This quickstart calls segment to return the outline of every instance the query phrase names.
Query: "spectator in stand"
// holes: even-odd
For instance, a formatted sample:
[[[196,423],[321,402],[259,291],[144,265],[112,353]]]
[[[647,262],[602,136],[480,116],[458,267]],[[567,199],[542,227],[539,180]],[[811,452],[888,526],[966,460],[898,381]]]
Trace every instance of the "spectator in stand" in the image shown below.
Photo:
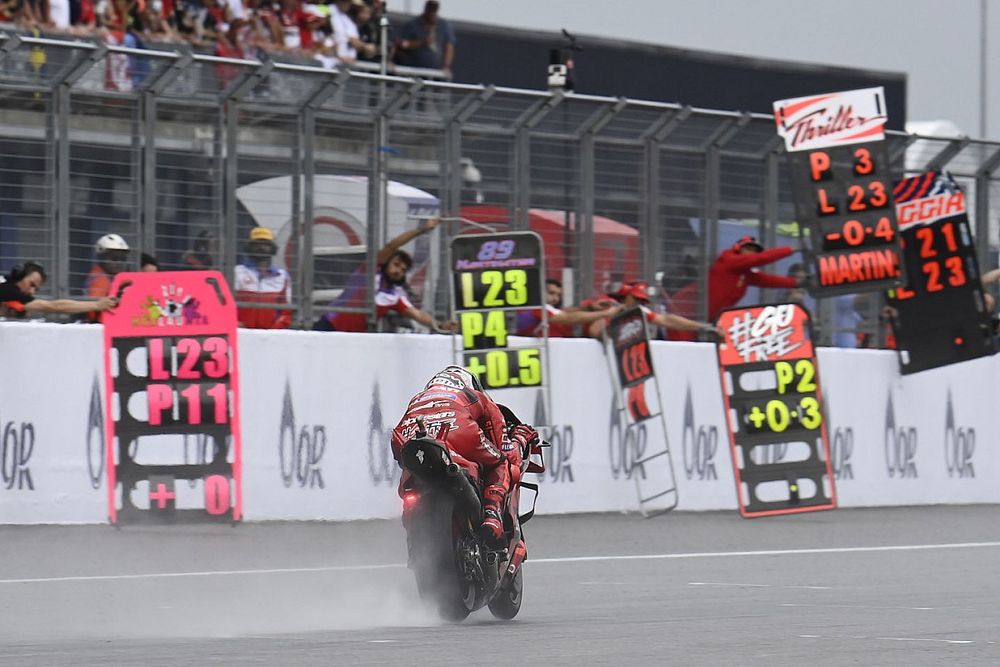
[[[831,339],[833,346],[843,348],[854,348],[858,346],[859,340],[857,332],[858,327],[864,319],[857,309],[857,295],[845,294],[832,297],[833,308],[832,317],[832,332]]]
[[[285,50],[311,50],[315,44],[314,32],[323,22],[323,18],[307,13],[303,7],[301,0],[279,0],[278,10],[275,15],[280,27],[283,40],[282,44]]]
[[[446,76],[450,77],[455,51],[455,37],[447,21],[438,16],[440,4],[437,0],[427,0],[423,13],[404,24],[401,30],[396,52],[396,62],[401,65],[444,70]]]
[[[357,26],[348,14],[353,0],[334,0],[334,5],[330,19],[335,47],[335,56],[340,63],[351,65],[357,61],[358,48],[366,46],[361,42]]]
[[[375,0],[369,4],[362,2],[352,2],[350,15],[357,25],[360,39],[364,46],[358,49],[358,59],[373,62],[381,62],[381,18],[385,10],[385,4],[383,0]],[[388,44],[392,44],[391,28],[390,26]]]
[[[111,283],[115,275],[123,271],[127,270],[129,257],[129,246],[119,234],[105,234],[99,238],[96,244],[96,262],[92,267],[84,283],[84,291],[88,297],[99,298],[109,295]]]
[[[173,27],[165,14],[162,2],[147,2],[141,13],[140,31],[142,40],[152,42],[180,41],[181,37]],[[160,11],[156,10],[159,5]]]
[[[181,261],[184,269],[191,270],[210,270],[214,268],[214,259],[218,252],[216,236],[211,230],[206,229],[199,232],[194,241],[190,250],[183,255]]]
[[[0,277],[0,317],[20,319],[25,318],[30,313],[53,313],[78,315],[89,313],[99,313],[117,306],[117,299],[108,295],[94,301],[88,301],[65,299],[49,300],[37,298],[36,294],[46,280],[46,273],[40,264],[33,262],[26,262],[13,268],[5,279]]]
[[[140,265],[139,272],[157,272],[160,268],[158,261],[152,255],[142,252],[140,260]]]
[[[788,245],[766,250],[753,236],[744,236],[730,248],[723,251],[709,268],[708,281],[708,310],[709,320],[716,321],[722,311],[735,305],[744,297],[749,286],[790,289],[802,285],[804,278],[771,274],[758,271],[758,267],[777,261],[792,254],[794,250]],[[698,300],[699,283],[695,281],[675,293],[671,299],[675,312],[691,318],[695,314]],[[670,340],[695,340],[691,334],[680,331],[670,334]]]
[[[291,303],[291,279],[287,271],[272,266],[272,258],[277,252],[277,247],[271,230],[263,227],[256,227],[250,230],[249,238],[246,248],[246,263],[235,266],[235,299],[241,303],[254,303],[274,305]],[[275,308],[256,308],[241,306],[238,310],[239,325],[246,328],[269,329],[287,329],[291,323],[291,311]]]
[[[389,313],[394,311],[433,330],[457,331],[458,325],[453,321],[439,322],[429,313],[414,306],[407,296],[405,289],[406,274],[413,265],[412,256],[401,248],[422,234],[429,233],[441,223],[440,218],[431,218],[425,225],[402,233],[380,249],[376,257],[378,272],[374,280],[376,313],[376,318],[380,321]],[[366,314],[362,312],[346,312],[333,310],[323,315],[313,326],[316,331],[328,331],[362,332],[367,330]],[[332,307],[362,309],[366,304],[366,267],[360,266],[352,273],[342,294],[329,305]]]
[[[576,308],[562,309],[563,288],[561,282],[555,279],[546,279],[546,310],[548,314],[548,337],[572,337],[576,335],[575,329],[578,324],[584,326],[612,316],[621,310],[621,306],[615,303],[598,310],[584,310]],[[516,335],[539,337],[544,336],[541,309],[518,312],[516,316]]]
[[[5,23],[23,23],[24,13],[24,5],[23,0],[0,0],[0,22]]]
[[[712,324],[698,322],[676,314],[656,312],[649,308],[649,285],[644,281],[625,283],[616,294],[610,296],[620,303],[622,309],[628,309],[634,307],[639,307],[647,323],[654,326],[670,330],[695,333],[703,331],[708,331],[721,336],[723,331]],[[589,328],[589,334],[593,337],[601,339],[610,317],[593,322]]]

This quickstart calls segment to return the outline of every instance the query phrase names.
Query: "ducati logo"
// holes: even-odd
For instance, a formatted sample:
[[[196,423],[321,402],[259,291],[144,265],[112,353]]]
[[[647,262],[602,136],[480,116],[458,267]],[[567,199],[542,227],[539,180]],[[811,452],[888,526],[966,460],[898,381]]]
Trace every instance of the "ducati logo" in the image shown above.
[[[102,399],[98,377],[95,375],[92,385],[88,415],[88,421],[86,433],[86,446],[87,464],[90,483],[93,489],[97,489],[101,487],[104,474],[105,448],[104,403]]]
[[[949,388],[947,396],[944,440],[945,460],[949,477],[968,478],[975,478],[975,472],[973,461],[976,443],[976,432],[974,428],[968,427],[956,427],[951,393]]]
[[[278,452],[282,482],[287,489],[294,484],[300,488],[325,488],[321,465],[327,444],[326,430],[323,425],[311,426],[303,424],[297,427],[290,383],[286,380],[279,431]]]
[[[918,473],[915,458],[918,442],[918,432],[914,427],[898,426],[894,410],[892,395],[890,391],[886,411],[884,446],[888,477],[893,478],[918,478]]]
[[[682,443],[685,472],[687,479],[708,480],[716,480],[717,476],[714,459],[718,446],[719,438],[717,426],[696,425],[695,419],[691,387],[689,383],[686,390],[683,420]]]
[[[538,476],[538,481],[567,482],[573,483],[574,479],[571,460],[573,452],[574,438],[572,425],[547,425],[549,420],[547,416],[543,393],[539,391],[536,398],[533,422],[542,439],[550,443],[546,458],[546,471]]]
[[[377,379],[372,390],[372,394],[367,442],[368,465],[370,478],[373,484],[396,484],[399,469],[391,455],[390,438],[389,428],[385,426],[381,406],[380,389]]]

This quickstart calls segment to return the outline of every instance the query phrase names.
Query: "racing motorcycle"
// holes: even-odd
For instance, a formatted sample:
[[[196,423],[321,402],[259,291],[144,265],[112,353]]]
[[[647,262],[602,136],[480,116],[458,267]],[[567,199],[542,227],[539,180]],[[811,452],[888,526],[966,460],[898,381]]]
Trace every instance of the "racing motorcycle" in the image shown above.
[[[524,487],[537,493],[538,485],[520,480],[524,473],[545,472],[542,448],[549,443],[539,442],[522,451],[521,475],[513,471],[512,488],[503,515],[505,538],[499,549],[486,543],[477,533],[483,519],[482,496],[483,486],[481,466],[448,449],[443,442],[426,431],[421,423],[417,434],[403,446],[400,458],[404,471],[401,487],[403,506],[403,523],[406,533],[410,568],[414,573],[420,597],[435,605],[442,619],[459,623],[472,612],[486,605],[495,618],[509,620],[516,616],[521,606],[523,581],[522,564],[526,556],[521,527],[534,514],[534,501],[530,511],[519,515],[520,489]],[[509,431],[521,423],[509,409],[501,405]]]

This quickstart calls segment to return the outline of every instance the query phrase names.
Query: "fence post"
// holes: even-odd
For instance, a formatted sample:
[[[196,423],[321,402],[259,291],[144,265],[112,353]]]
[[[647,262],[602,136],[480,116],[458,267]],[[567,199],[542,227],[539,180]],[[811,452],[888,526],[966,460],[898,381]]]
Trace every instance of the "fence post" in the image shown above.
[[[977,258],[981,269],[988,266],[990,242],[989,236],[990,192],[991,181],[993,172],[1000,166],[1000,149],[998,149],[986,159],[975,175],[976,190],[975,209],[975,237],[978,256]]]
[[[298,313],[299,325],[306,329],[310,329],[315,319],[312,293],[314,286],[314,236],[315,202],[315,125],[317,112],[329,98],[333,96],[350,77],[350,71],[344,68],[333,79],[324,83],[303,103],[299,117],[300,129],[298,140],[301,147],[303,188],[302,215],[304,223],[296,237],[298,241],[297,254],[297,289],[301,297],[301,307]]]
[[[107,50],[104,44],[88,45],[89,50],[81,56],[79,61],[69,68],[61,79],[54,81],[55,131],[56,151],[55,188],[56,214],[54,240],[54,257],[55,267],[53,281],[56,298],[69,296],[70,194],[70,152],[69,119],[71,108],[71,90],[73,85],[97,62],[104,57]]]
[[[651,282],[655,271],[662,242],[659,223],[661,196],[660,189],[660,171],[661,145],[692,113],[691,106],[684,106],[673,112],[666,113],[643,132],[640,136],[643,146],[644,175],[641,194],[643,200],[639,228],[643,278]]]
[[[590,298],[593,294],[595,243],[593,225],[595,190],[595,152],[596,136],[627,104],[626,98],[619,98],[614,104],[603,106],[594,111],[577,129],[576,138],[578,144],[579,160],[578,225],[578,241],[575,245],[577,255],[575,265],[579,267],[577,281],[579,288],[577,292],[579,300]]]
[[[389,240],[386,236],[387,219],[386,204],[388,181],[388,161],[387,156],[389,133],[388,123],[391,117],[408,104],[424,85],[423,80],[413,79],[406,88],[401,88],[388,98],[383,99],[375,111],[376,120],[373,130],[373,149],[368,180],[368,223],[366,229],[366,238],[368,275],[367,304],[369,330],[376,331],[377,323],[373,277],[379,272],[376,260],[380,248]]]
[[[266,61],[252,70],[244,72],[242,76],[236,76],[220,95],[221,109],[220,119],[222,132],[225,138],[221,173],[223,200],[223,229],[220,238],[221,270],[227,280],[233,280],[237,254],[237,207],[236,190],[238,186],[238,134],[239,130],[238,115],[240,101],[269,75],[274,66],[274,61]]]
[[[140,102],[142,107],[142,170],[141,179],[140,246],[151,254],[156,245],[156,210],[158,189],[157,168],[157,157],[155,140],[157,123],[157,102],[159,97],[168,86],[189,66],[193,59],[190,53],[179,54],[174,53],[172,62],[157,75],[149,77],[141,90]]]
[[[444,151],[444,163],[442,167],[441,202],[440,215],[446,219],[459,217],[461,206],[461,193],[463,182],[461,165],[462,149],[462,127],[495,93],[496,87],[490,84],[474,94],[470,94],[462,100],[445,120]],[[449,240],[446,231],[452,229],[451,223],[446,223],[438,235],[438,258],[436,292],[434,296],[435,315],[440,317],[449,311],[450,301],[450,268],[448,264]]]
[[[530,154],[531,130],[564,99],[566,93],[557,89],[527,109],[516,119],[512,126],[515,138],[513,156],[513,177],[514,193],[512,200],[514,210],[511,216],[511,229],[516,230],[530,230],[529,218],[530,200]]]
[[[923,170],[924,172],[941,170],[970,143],[969,137],[963,137],[959,139],[950,140],[946,146],[927,162]]]
[[[706,180],[704,217],[705,233],[705,252],[702,271],[703,289],[699,291],[698,318],[706,322],[712,314],[708,312],[708,268],[718,253],[718,226],[721,208],[721,178],[720,174],[721,164],[721,153],[724,146],[752,117],[745,113],[734,119],[729,119],[721,123],[701,147],[706,156]]]

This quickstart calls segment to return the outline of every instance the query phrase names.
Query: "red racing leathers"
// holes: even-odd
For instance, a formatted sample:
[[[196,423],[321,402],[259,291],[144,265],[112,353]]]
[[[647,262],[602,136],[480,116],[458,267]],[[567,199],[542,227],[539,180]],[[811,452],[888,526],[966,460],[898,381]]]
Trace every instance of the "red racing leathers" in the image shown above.
[[[499,517],[506,497],[512,487],[520,478],[521,452],[517,442],[507,438],[504,418],[495,402],[484,393],[467,387],[459,389],[443,384],[431,384],[411,399],[403,416],[392,432],[391,444],[394,457],[399,461],[401,449],[407,441],[415,436],[420,427],[417,420],[422,420],[428,434],[442,441],[454,452],[468,460],[480,464],[483,469],[484,490],[483,507],[487,515],[492,510]]]

